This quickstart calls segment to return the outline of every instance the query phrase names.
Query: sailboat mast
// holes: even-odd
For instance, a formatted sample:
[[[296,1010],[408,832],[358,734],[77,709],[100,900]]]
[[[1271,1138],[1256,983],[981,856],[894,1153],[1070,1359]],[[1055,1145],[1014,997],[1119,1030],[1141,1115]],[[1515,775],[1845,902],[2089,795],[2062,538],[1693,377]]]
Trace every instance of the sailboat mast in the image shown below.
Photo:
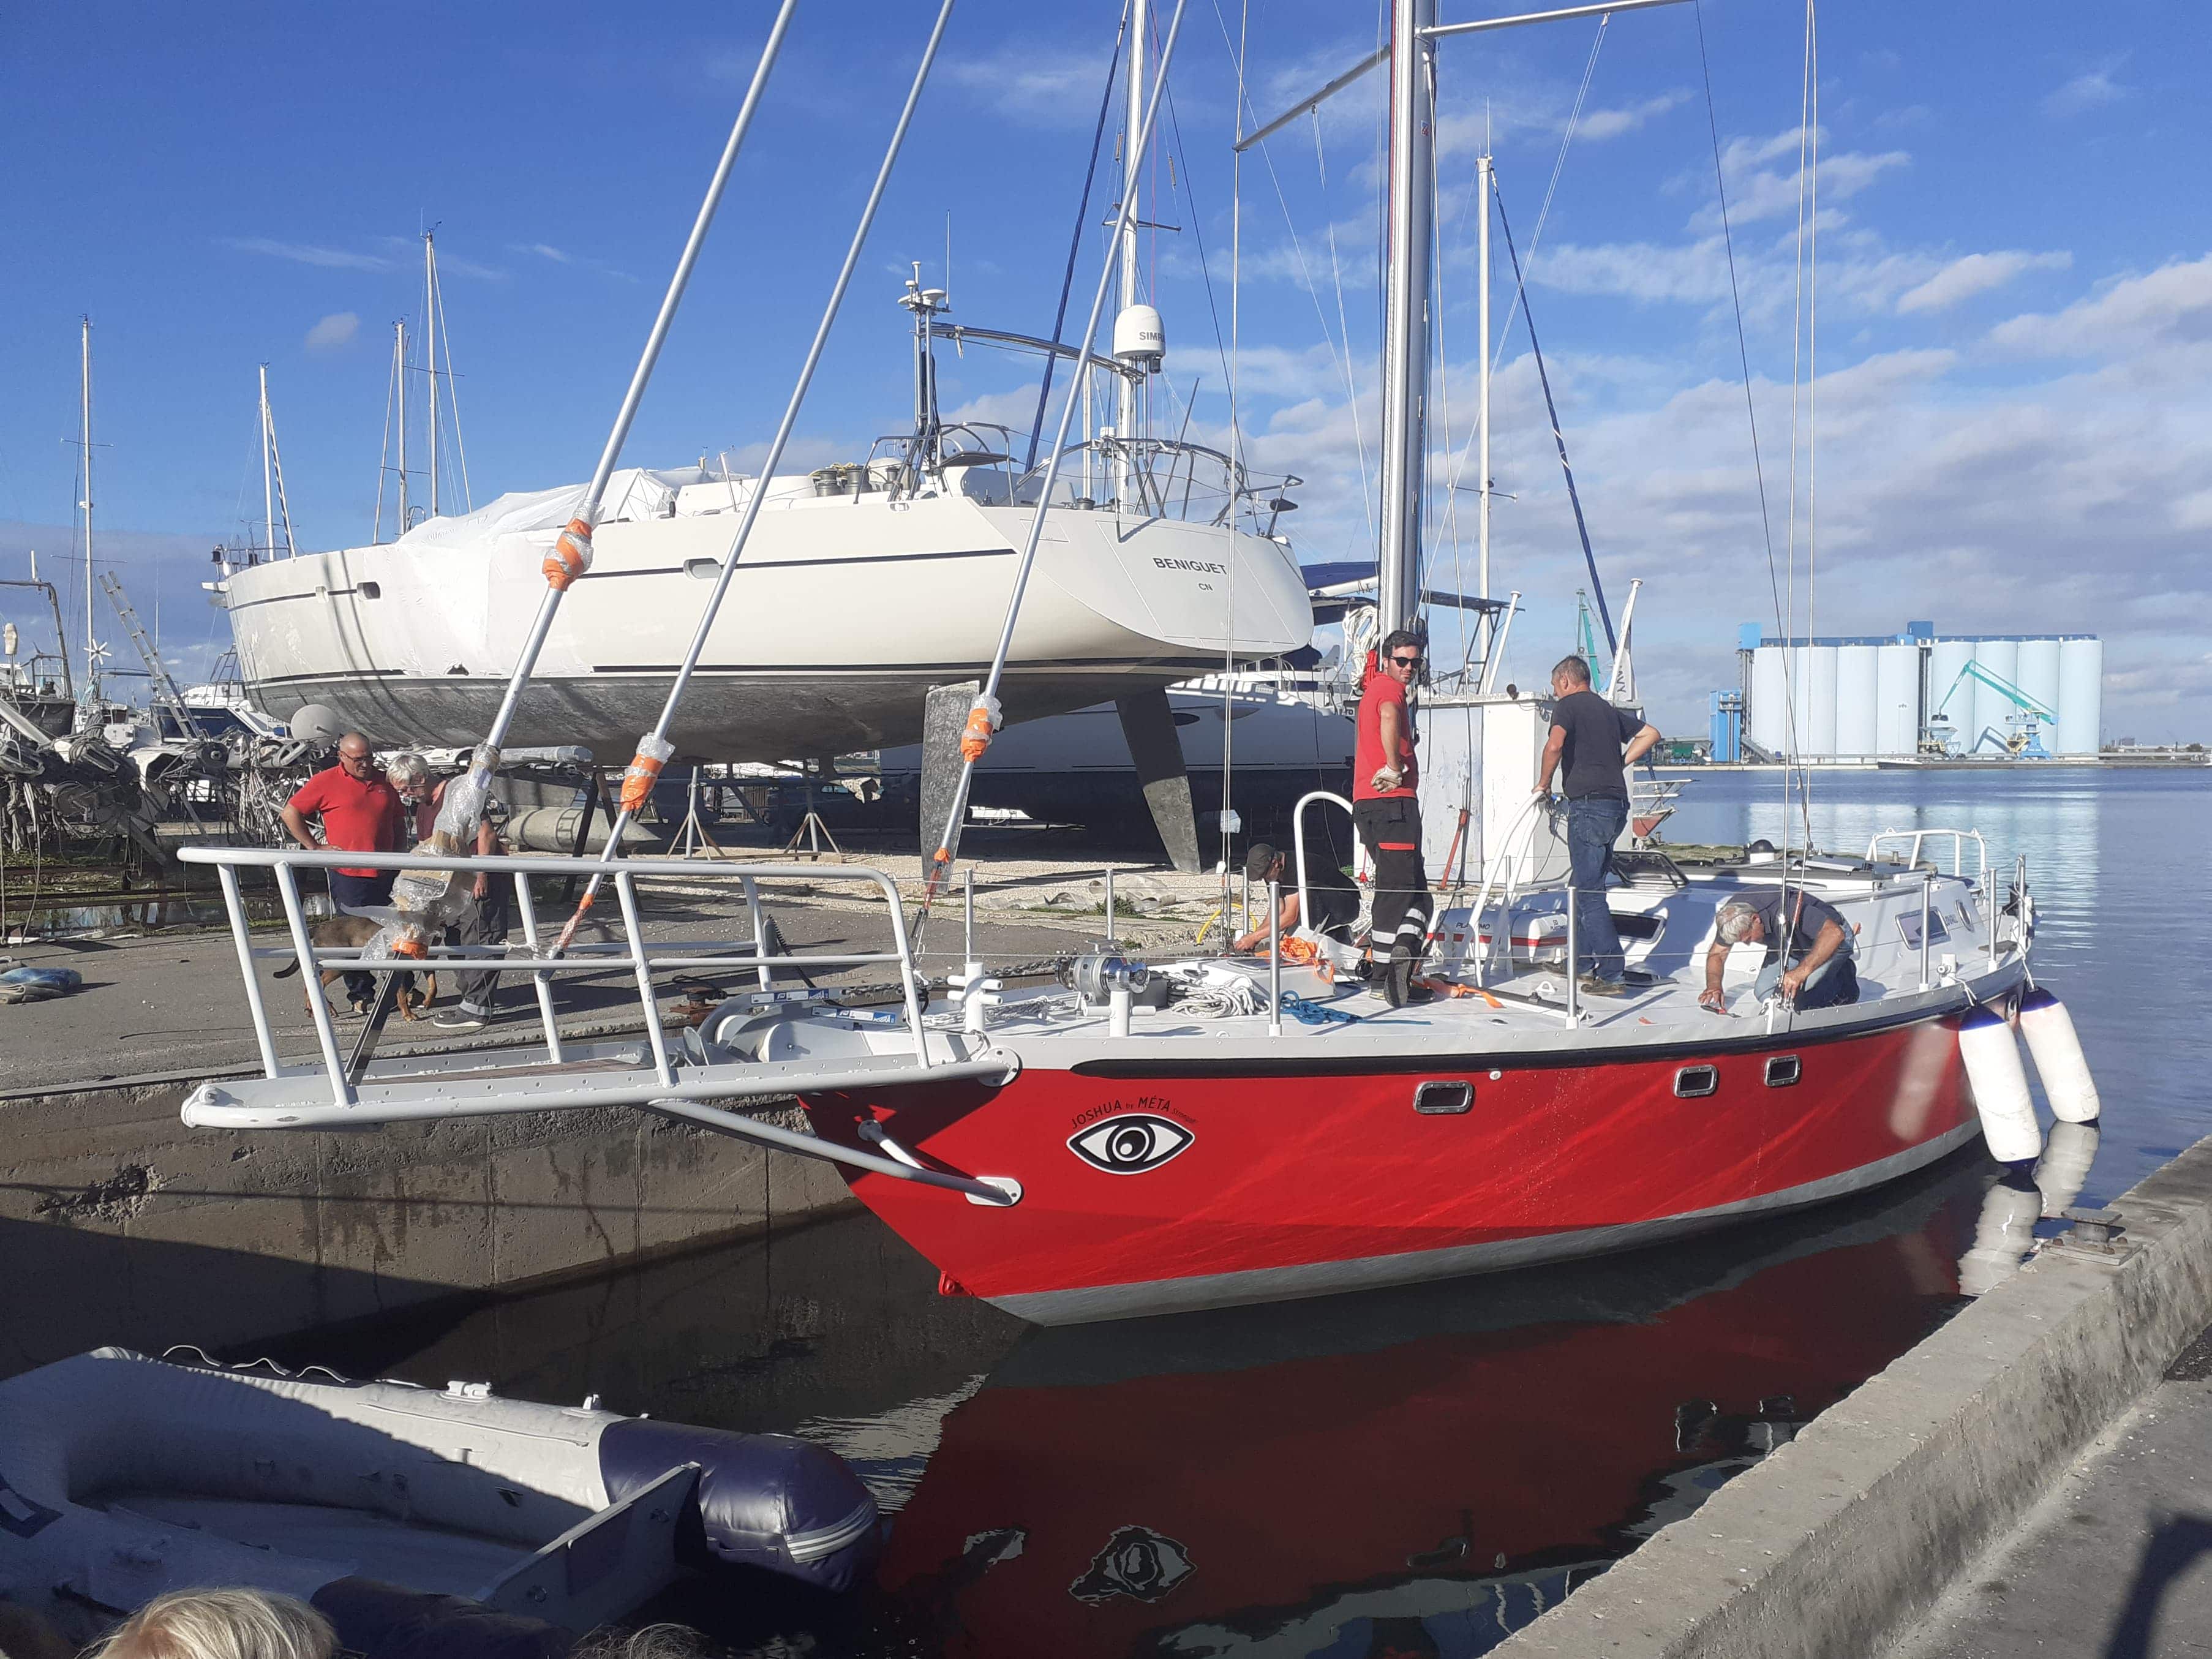
[[[428,389],[428,516],[435,518],[440,513],[440,431],[437,351],[437,303],[434,233],[422,232],[425,259],[425,286],[424,328],[427,348],[425,363]]]
[[[83,517],[85,615],[84,646],[86,659],[88,697],[96,700],[99,695],[98,656],[94,638],[94,520],[90,331],[89,315],[81,318],[81,439],[82,495],[80,504]]]
[[[1486,599],[1490,596],[1492,501],[1492,359],[1491,218],[1494,174],[1493,160],[1486,152],[1477,161],[1479,297],[1479,328],[1481,342],[1479,380],[1479,534],[1478,597]],[[1486,636],[1486,655],[1492,622],[1486,612],[1480,623]]]
[[[267,364],[259,366],[259,416],[264,477],[265,546],[272,558],[276,547],[273,475],[271,459],[271,420],[267,383]]]
[[[1121,236],[1119,307],[1124,310],[1140,302],[1140,268],[1139,232],[1142,159],[1139,144],[1145,133],[1146,83],[1148,32],[1147,0],[1130,0],[1130,50],[1127,69],[1123,196],[1127,205]],[[1116,434],[1124,445],[1120,481],[1124,511],[1128,509],[1135,495],[1136,460],[1127,444],[1139,435],[1142,390],[1134,375],[1116,376]]]
[[[395,323],[395,358],[398,392],[398,534],[404,536],[410,528],[409,457],[407,416],[409,398],[405,377],[407,370],[407,331],[404,319]]]
[[[1383,633],[1411,625],[1418,613],[1425,453],[1425,424],[1430,330],[1430,261],[1435,142],[1430,107],[1434,46],[1424,32],[1435,24],[1435,0],[1395,0],[1393,9],[1382,403],[1378,601]]]

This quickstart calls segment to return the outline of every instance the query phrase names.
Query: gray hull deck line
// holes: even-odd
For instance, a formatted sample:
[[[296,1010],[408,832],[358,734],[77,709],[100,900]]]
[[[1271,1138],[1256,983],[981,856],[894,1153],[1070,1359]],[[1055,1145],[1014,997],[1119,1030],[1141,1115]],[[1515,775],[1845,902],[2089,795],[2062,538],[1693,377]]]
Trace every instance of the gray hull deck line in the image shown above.
[[[2077,1452],[2136,1401],[2212,1318],[2212,1138],[2207,1138],[2114,1202],[2124,1229],[2110,1254],[2068,1234],[1709,1501],[1494,1650],[1503,1659],[1863,1659],[1904,1636],[1957,1578],[2016,1523]]]

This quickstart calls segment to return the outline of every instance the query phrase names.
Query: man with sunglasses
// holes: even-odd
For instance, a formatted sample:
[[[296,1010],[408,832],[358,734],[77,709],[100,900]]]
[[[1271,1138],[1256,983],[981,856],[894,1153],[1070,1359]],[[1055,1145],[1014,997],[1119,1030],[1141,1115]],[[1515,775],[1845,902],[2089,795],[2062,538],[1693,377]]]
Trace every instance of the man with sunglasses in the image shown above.
[[[1378,669],[1366,678],[1358,714],[1353,787],[1354,821],[1370,855],[1375,884],[1370,928],[1371,950],[1388,956],[1382,992],[1392,1006],[1403,1006],[1411,997],[1411,981],[1428,929],[1431,904],[1422,862],[1415,731],[1407,692],[1422,666],[1425,640],[1416,633],[1401,629],[1384,638],[1378,653]]]
[[[312,776],[283,807],[281,817],[287,830],[301,846],[310,851],[330,849],[365,853],[397,851],[405,828],[405,812],[398,793],[374,764],[369,741],[358,732],[348,732],[339,739],[337,764]],[[395,871],[338,867],[327,872],[331,905],[340,914],[357,914],[389,903]],[[374,975],[362,971],[343,976],[352,1012],[364,1012],[375,991]],[[307,822],[309,814],[319,816],[324,840],[319,844]]]

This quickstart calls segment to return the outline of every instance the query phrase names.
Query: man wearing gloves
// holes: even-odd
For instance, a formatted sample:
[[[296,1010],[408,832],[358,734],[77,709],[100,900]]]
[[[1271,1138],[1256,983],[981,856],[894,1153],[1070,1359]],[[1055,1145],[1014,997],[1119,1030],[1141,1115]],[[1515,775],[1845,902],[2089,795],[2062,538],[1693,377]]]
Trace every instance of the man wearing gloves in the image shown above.
[[[1375,885],[1370,931],[1371,947],[1379,957],[1387,952],[1382,993],[1393,1007],[1409,1000],[1411,981],[1429,926],[1431,905],[1422,860],[1415,730],[1407,691],[1422,665],[1425,641],[1419,635],[1402,629],[1392,632],[1381,644],[1376,667],[1366,676],[1358,714],[1353,793],[1355,824],[1370,856]]]

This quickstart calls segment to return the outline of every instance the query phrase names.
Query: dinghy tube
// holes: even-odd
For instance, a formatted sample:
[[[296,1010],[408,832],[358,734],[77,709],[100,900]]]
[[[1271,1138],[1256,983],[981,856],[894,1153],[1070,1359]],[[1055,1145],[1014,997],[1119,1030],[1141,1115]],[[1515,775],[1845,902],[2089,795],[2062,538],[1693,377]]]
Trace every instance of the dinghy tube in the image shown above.
[[[0,1382],[0,1583],[71,1593],[128,1610],[171,1589],[243,1584],[309,1598],[339,1578],[369,1579],[581,1629],[626,1613],[688,1568],[736,1563],[830,1591],[848,1589],[872,1568],[882,1536],[875,1501],[854,1471],[829,1449],[792,1437],[701,1428],[497,1397],[483,1384],[452,1383],[443,1391],[394,1382],[358,1382],[153,1360],[121,1348],[102,1348]]]
[[[1984,1006],[1973,1010],[1962,1020],[1958,1037],[1960,1051],[1990,1152],[2001,1163],[2021,1164],[2037,1159],[2042,1149],[2042,1139],[2017,1041],[2005,1017]]]
[[[2046,988],[2037,988],[2021,1000],[2019,1019],[2021,1034],[2025,1039],[2054,1115],[2063,1122],[2079,1124],[2096,1122],[2101,1112],[2100,1098],[2073,1022],[2064,1005]]]

